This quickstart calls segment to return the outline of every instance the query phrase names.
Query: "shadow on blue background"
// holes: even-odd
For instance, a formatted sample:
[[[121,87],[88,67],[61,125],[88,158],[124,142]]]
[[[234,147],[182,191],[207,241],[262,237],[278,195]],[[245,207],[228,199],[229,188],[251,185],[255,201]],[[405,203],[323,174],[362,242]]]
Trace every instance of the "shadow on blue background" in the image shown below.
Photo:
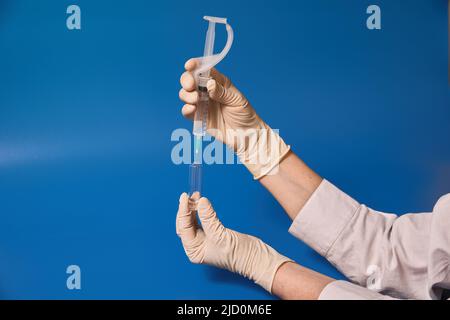
[[[176,298],[270,298],[261,288],[227,272],[190,264],[175,233],[174,221],[180,192],[187,190],[187,166],[175,166],[171,160],[171,132],[177,128],[191,128],[191,124],[180,116],[181,103],[178,99],[179,81],[185,59],[202,53],[206,23],[201,19],[204,14],[228,17],[235,31],[235,42],[229,56],[219,66],[247,96],[262,117],[281,134],[299,155],[317,171],[357,199],[379,210],[401,213],[429,210],[438,197],[450,190],[450,151],[448,147],[450,108],[450,95],[447,78],[447,0],[377,1],[382,9],[382,31],[368,31],[365,26],[367,1],[274,1],[270,3],[257,1],[197,2],[174,1],[154,2],[139,0],[116,3],[108,1],[61,1],[1,0],[0,5],[0,278],[0,298]],[[260,237],[279,251],[306,266],[338,278],[343,277],[322,258],[287,233],[290,222],[274,199],[239,165],[205,167],[205,195],[210,198],[224,223],[231,228]],[[68,31],[65,24],[67,5],[77,3],[82,9],[82,31]],[[80,265],[82,272],[82,290],[67,291],[65,269],[70,264]]]

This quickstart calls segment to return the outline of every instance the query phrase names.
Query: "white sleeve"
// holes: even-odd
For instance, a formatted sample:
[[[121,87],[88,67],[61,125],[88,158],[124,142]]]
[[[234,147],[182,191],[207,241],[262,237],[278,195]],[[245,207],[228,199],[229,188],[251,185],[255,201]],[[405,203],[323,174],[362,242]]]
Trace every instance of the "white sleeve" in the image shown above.
[[[319,297],[319,300],[395,300],[392,297],[385,295],[379,293],[357,285],[351,283],[346,281],[338,280],[330,283],[323,289]]]
[[[324,179],[294,220],[289,231],[331,262],[352,282],[390,296],[403,299],[440,299],[446,289],[450,288],[450,195],[442,197],[434,207],[433,212],[409,214],[399,216],[374,210],[358,202]],[[341,286],[340,282],[332,286]]]

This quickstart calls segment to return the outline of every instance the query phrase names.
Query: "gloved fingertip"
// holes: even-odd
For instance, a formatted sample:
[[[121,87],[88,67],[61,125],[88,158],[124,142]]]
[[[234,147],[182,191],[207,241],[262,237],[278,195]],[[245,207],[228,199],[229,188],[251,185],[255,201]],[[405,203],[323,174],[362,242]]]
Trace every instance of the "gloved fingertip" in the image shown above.
[[[207,198],[203,197],[198,200],[198,210],[203,211],[207,209],[210,205],[210,201]]]
[[[192,58],[187,61],[186,61],[185,65],[185,69],[188,71],[193,71],[197,66],[198,62],[196,58]]]
[[[188,198],[187,194],[188,193],[184,192],[180,195],[179,202],[181,202]]]
[[[225,88],[217,81],[213,79],[209,79],[207,83],[207,87],[208,93],[210,98],[219,102],[225,102],[225,100],[224,100],[227,96],[227,92]]]
[[[200,193],[201,192],[195,191],[190,197],[190,199],[196,201],[196,202],[201,198]]]
[[[214,91],[216,88],[217,84],[215,80],[213,79],[209,79],[207,82],[207,88],[208,92]]]

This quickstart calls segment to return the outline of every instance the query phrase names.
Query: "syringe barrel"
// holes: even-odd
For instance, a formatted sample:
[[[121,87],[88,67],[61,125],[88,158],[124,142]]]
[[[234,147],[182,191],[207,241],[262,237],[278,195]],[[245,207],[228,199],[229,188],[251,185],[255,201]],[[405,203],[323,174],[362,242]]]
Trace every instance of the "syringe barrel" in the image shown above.
[[[209,99],[209,96],[206,87],[200,86],[198,91],[199,97],[194,118],[193,131],[194,136],[203,136],[206,134]]]
[[[202,166],[203,165],[194,163],[190,165],[190,171],[189,169],[190,178],[189,195],[192,196],[197,192],[201,195],[202,183]]]

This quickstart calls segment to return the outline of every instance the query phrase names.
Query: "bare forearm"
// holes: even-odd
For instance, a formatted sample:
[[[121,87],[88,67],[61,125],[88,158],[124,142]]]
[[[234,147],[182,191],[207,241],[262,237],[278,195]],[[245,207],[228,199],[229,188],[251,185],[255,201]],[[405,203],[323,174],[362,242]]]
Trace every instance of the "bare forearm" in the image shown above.
[[[273,195],[285,210],[290,218],[293,220],[322,181],[321,177],[311,169],[298,157],[291,151],[282,161],[279,166],[277,174],[271,175],[267,175],[260,179],[261,184]]]
[[[282,299],[289,300],[317,300],[319,297],[322,291],[330,282],[334,281],[334,279],[304,267],[292,262],[289,262],[282,265],[278,270],[275,276],[272,287],[272,293]]]

